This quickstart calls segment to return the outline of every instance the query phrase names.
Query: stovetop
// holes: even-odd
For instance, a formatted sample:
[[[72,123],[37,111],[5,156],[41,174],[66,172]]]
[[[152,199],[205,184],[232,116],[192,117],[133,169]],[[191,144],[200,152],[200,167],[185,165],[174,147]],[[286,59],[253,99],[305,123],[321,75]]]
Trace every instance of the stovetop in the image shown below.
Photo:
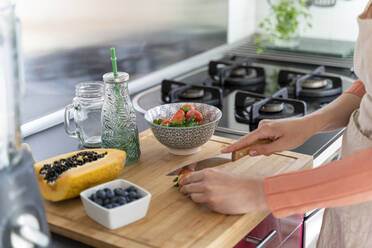
[[[223,116],[216,130],[224,136],[235,135],[243,135],[255,129],[260,119],[275,119],[301,116],[311,113],[327,104],[336,98],[349,87],[354,80],[351,76],[346,76],[333,68],[318,67],[299,64],[290,64],[256,60],[252,60],[242,57],[229,57],[216,61],[211,61],[208,65],[170,80],[165,79],[160,86],[153,87],[137,95],[133,100],[135,109],[142,113],[155,106],[167,103],[180,101],[185,102],[203,102],[217,106],[222,110]],[[341,135],[342,129],[338,131],[316,135],[295,151],[316,156],[323,149],[326,144]],[[242,62],[234,65],[235,61]]]

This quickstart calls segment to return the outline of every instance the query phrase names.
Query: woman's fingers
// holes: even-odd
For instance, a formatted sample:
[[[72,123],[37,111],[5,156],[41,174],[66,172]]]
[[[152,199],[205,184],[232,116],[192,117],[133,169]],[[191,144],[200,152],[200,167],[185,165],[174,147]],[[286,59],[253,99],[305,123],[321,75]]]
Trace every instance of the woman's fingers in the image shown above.
[[[265,138],[259,130],[256,130],[251,133],[243,137],[233,144],[225,148],[220,152],[225,153],[229,153],[243,148],[251,144],[260,139],[267,138],[266,136]]]
[[[207,202],[207,198],[206,198],[205,194],[201,193],[192,193],[190,196],[193,201],[197,203],[203,203]]]
[[[191,183],[195,183],[201,181],[204,177],[203,173],[201,172],[203,171],[198,171],[200,172],[194,172],[187,176],[182,179],[179,183],[182,185],[186,185]]]
[[[193,183],[187,184],[181,187],[180,192],[184,193],[185,194],[197,193],[201,193],[205,191],[205,188],[203,183],[199,182],[195,183]]]

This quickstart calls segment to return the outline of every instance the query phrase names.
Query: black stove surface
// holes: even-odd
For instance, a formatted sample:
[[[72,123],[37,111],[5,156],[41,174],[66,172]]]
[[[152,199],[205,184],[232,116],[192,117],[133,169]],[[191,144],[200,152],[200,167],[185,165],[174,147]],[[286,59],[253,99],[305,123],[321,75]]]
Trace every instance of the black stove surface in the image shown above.
[[[216,105],[222,110],[223,115],[216,131],[218,135],[228,136],[236,138],[255,129],[260,119],[274,119],[300,116],[311,113],[332,101],[351,85],[354,79],[335,72],[330,73],[324,68],[307,67],[299,65],[274,64],[248,61],[244,64],[232,66],[227,62],[228,69],[219,74],[217,69],[223,68],[224,61],[212,61],[213,67],[207,66],[185,74],[173,80],[164,80],[163,85],[152,88],[136,96],[134,100],[135,108],[142,113],[155,106],[167,103],[180,101],[203,102],[203,97],[209,97],[205,103]],[[342,130],[319,134],[313,137],[295,151],[315,156],[323,150],[327,143],[331,142],[342,134]],[[263,102],[271,106],[257,106],[253,115],[248,112],[254,108],[249,107],[249,99],[247,105],[239,106],[236,99],[246,94],[256,96],[255,104],[266,97],[271,97]],[[276,97],[277,91],[286,89],[289,99],[285,99],[281,96]],[[288,72],[292,78],[289,82],[285,82],[283,75]],[[257,122],[253,126],[250,122],[250,118],[256,118]],[[237,80],[246,77],[245,83]],[[164,86],[168,91],[164,95]],[[309,92],[316,93],[312,95],[305,94]],[[300,80],[296,87],[296,79]],[[275,111],[278,107],[282,111]],[[304,78],[309,72],[310,76]],[[171,82],[176,86],[170,86]],[[258,112],[259,117],[255,116]],[[326,82],[317,82],[322,80]]]

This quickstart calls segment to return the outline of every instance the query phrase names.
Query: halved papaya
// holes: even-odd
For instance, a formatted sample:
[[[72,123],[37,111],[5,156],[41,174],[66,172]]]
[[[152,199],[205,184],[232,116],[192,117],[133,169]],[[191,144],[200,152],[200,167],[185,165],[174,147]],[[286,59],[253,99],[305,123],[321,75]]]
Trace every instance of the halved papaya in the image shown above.
[[[107,182],[116,178],[124,168],[126,159],[126,153],[123,151],[115,149],[91,149],[87,150],[83,150],[61,155],[35,163],[35,169],[41,194],[46,200],[55,202],[67,199],[73,198],[79,195],[81,191],[99,184]]]

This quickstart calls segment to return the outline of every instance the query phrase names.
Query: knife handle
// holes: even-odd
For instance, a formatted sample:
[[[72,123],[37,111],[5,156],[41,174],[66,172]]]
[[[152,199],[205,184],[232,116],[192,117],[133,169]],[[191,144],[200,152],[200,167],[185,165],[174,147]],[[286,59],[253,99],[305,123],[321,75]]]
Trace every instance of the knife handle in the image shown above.
[[[240,159],[241,158],[247,156],[245,155],[249,155],[249,151],[256,145],[261,144],[268,144],[272,142],[272,140],[270,139],[261,139],[263,140],[259,140],[250,145],[236,151],[232,152],[232,161],[235,161]]]

